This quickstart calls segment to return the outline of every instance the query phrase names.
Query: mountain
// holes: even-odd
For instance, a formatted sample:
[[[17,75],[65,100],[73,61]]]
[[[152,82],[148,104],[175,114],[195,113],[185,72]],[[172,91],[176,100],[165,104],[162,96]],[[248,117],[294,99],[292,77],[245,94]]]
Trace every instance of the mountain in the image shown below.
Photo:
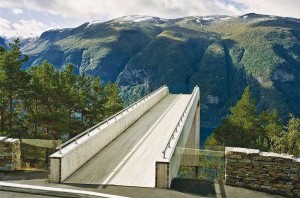
[[[284,118],[290,113],[300,116],[300,23],[299,19],[262,15],[252,13],[241,16],[232,17],[228,16],[195,16],[176,19],[164,19],[156,17],[142,16],[127,16],[104,22],[100,21],[85,23],[76,28],[52,30],[45,32],[36,40],[26,43],[22,49],[24,53],[30,55],[30,60],[23,68],[40,63],[44,60],[48,60],[58,68],[62,68],[68,63],[72,63],[75,67],[77,73],[85,73],[99,76],[103,82],[118,82],[122,90],[123,99],[129,103],[163,84],[169,85],[173,91],[184,92],[194,85],[199,85],[201,90],[201,122],[204,127],[215,127],[219,123],[221,118],[229,114],[229,107],[235,104],[245,87],[249,84],[258,104],[258,110],[277,108]]]
[[[0,46],[1,46],[5,48],[9,47],[7,46],[5,41],[4,38],[0,37]]]

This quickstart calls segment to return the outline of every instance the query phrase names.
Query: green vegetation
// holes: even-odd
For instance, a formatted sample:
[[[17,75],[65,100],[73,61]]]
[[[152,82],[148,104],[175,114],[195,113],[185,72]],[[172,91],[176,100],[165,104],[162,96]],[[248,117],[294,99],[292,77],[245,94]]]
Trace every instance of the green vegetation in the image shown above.
[[[300,119],[296,118],[292,115],[290,115],[290,119],[287,126],[283,128],[285,129],[278,135],[280,136],[274,136],[273,139],[274,144],[272,150],[276,152],[279,152],[291,154],[300,157]]]
[[[208,180],[212,180],[216,179],[220,180],[224,179],[225,173],[225,168],[224,151],[224,147],[218,146],[219,147],[213,146],[205,146],[207,147],[203,150],[201,150],[201,149],[197,151],[199,155],[199,162],[197,166],[198,167],[194,167],[180,166],[179,173],[178,172],[179,177],[184,178],[194,178]]]
[[[247,85],[252,86],[252,92],[256,99],[256,111],[261,112],[265,109],[277,109],[280,117],[286,122],[290,112],[300,117],[300,80],[299,76],[300,68],[300,20],[296,19],[253,14],[237,17],[215,17],[211,20],[206,20],[201,17],[188,17],[171,20],[164,20],[156,19],[136,22],[122,18],[102,23],[90,24],[86,23],[76,28],[60,30],[54,30],[43,33],[41,37],[33,43],[28,43],[22,50],[31,57],[24,67],[41,64],[46,59],[58,69],[65,67],[68,63],[72,63],[76,73],[98,76],[105,82],[117,82],[121,89],[123,99],[126,104],[130,103],[164,84],[173,87],[184,84],[192,86],[197,85],[201,88],[201,123],[203,127],[214,128],[219,125],[221,119],[230,113],[230,107],[234,105]]]
[[[47,62],[43,62],[39,65],[31,67],[26,70],[21,70],[21,65],[29,59],[21,54],[20,47],[20,42],[18,38],[14,43],[10,44],[10,50],[1,48],[0,53],[0,135],[6,135],[19,138],[33,138],[48,139],[52,140],[59,139],[64,135],[74,136],[97,123],[112,115],[123,108],[123,104],[119,94],[120,92],[116,83],[103,85],[98,77],[94,77],[87,75],[75,75],[73,66],[69,63],[63,70],[58,70],[51,64]]]
[[[206,141],[205,144],[209,146],[219,145],[235,147],[254,148],[266,151],[274,151],[274,152],[291,154],[300,157],[300,119],[290,114],[290,119],[288,122],[287,126],[283,126],[276,110],[270,111],[265,111],[258,113],[256,109],[256,100],[251,97],[250,87],[247,87],[244,92],[241,98],[234,107],[230,108],[231,114],[222,121],[220,125]]]

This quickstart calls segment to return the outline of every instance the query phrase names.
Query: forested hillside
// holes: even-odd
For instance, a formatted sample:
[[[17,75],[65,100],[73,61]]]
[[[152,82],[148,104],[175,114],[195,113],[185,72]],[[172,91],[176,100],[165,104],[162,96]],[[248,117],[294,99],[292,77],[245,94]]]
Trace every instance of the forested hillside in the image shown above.
[[[177,19],[164,19],[155,17],[135,16],[128,16],[105,22],[91,22],[83,24],[77,28],[53,30],[45,32],[36,41],[28,43],[22,48],[23,53],[29,55],[30,59],[22,68],[26,68],[32,65],[39,65],[46,59],[58,69],[64,68],[70,63],[74,65],[74,71],[78,74],[91,74],[98,77],[104,82],[117,82],[121,89],[123,98],[126,103],[130,103],[150,91],[164,84],[177,88],[182,93],[185,87],[199,85],[201,89],[201,125],[207,127],[214,127],[218,125],[221,118],[229,114],[229,107],[235,104],[246,86],[250,85],[253,94],[257,99],[257,107],[259,111],[276,108],[282,117],[286,119],[289,113],[300,114],[300,19],[251,14],[241,16],[234,17],[224,16],[215,16],[201,17],[195,16]]]

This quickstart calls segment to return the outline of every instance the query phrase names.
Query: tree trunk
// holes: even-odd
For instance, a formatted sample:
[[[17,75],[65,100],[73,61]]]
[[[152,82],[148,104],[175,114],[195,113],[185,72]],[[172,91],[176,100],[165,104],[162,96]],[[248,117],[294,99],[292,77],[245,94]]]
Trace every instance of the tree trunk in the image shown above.
[[[67,131],[69,135],[71,133],[70,129],[71,127],[71,118],[72,112],[73,111],[69,110],[68,115],[69,115],[68,120],[68,130]]]
[[[36,116],[37,110],[38,108],[36,102],[35,105],[35,110],[34,114],[35,112],[34,121],[34,133],[36,139],[37,137],[37,121]]]
[[[45,156],[45,164],[48,165],[49,149],[47,148],[46,147]],[[48,166],[47,165],[47,167],[48,167]]]
[[[12,94],[10,94],[9,101],[9,109],[10,113],[9,114],[9,118],[8,131],[11,132],[13,119],[13,103]]]
[[[5,123],[4,120],[5,122],[4,117],[4,110],[1,110],[0,115],[1,113],[0,117],[1,115],[1,131],[4,131],[5,130],[4,125],[5,127]]]

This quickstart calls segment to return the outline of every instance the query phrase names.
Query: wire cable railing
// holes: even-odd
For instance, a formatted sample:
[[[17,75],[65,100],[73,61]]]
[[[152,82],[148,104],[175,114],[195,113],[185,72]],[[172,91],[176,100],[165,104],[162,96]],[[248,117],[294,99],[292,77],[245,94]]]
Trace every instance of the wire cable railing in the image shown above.
[[[99,123],[81,133],[70,139],[65,142],[57,147],[56,148],[57,152],[58,150],[61,155],[62,153],[61,149],[74,142],[76,143],[74,144],[78,144],[78,142],[77,140],[83,136],[86,135],[90,136],[90,132],[97,128],[106,123],[108,125],[110,120],[117,120],[117,116],[122,115],[123,115],[124,112],[127,112],[135,106],[136,106],[144,101],[145,101],[150,97],[162,90],[164,88],[168,86],[164,85],[163,86],[150,93],[139,100],[135,102],[129,106],[113,115]]]
[[[185,108],[184,111],[181,116],[176,126],[171,135],[165,148],[162,152],[163,154],[163,158],[166,159],[166,153],[168,149],[172,148],[171,145],[172,140],[175,140],[175,134],[180,132],[180,127],[181,127],[180,123],[184,121],[186,121],[187,117],[185,114],[187,114],[188,115],[192,105],[192,102],[194,102],[195,96],[196,90],[197,92],[198,87],[195,87],[192,93],[188,103]],[[183,128],[182,126],[181,131]]]

